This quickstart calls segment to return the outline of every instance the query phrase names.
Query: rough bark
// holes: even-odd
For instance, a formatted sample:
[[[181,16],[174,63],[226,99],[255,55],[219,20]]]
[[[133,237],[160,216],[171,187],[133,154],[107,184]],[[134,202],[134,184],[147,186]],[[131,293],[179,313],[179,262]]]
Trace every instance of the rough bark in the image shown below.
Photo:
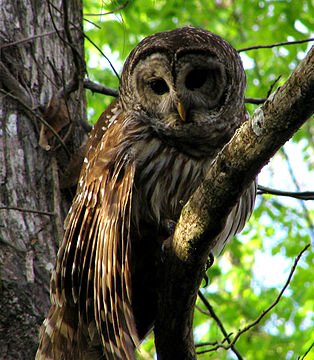
[[[79,88],[75,93],[75,97],[62,89],[68,84],[76,70],[73,51],[60,37],[69,39],[64,28],[64,10],[63,5],[68,7],[69,18],[68,22],[73,42],[84,60],[82,34],[74,25],[80,30],[82,19],[82,1],[78,0],[65,1],[59,0],[50,0],[52,10],[48,11],[48,1],[14,1],[0,0],[0,174],[0,359],[33,359],[38,341],[38,330],[50,306],[49,291],[50,274],[55,262],[58,245],[63,229],[62,223],[71,201],[71,193],[60,193],[59,184],[59,176],[69,160],[68,154],[53,136],[47,136],[50,152],[39,146],[40,125],[39,116],[49,120],[49,114],[44,110],[56,94],[66,95],[62,104],[69,122],[59,133],[70,154],[79,146],[83,136],[82,128],[77,125],[81,118],[85,118],[85,101],[83,87],[76,81],[72,89]],[[58,36],[55,27],[60,31]]]
[[[157,322],[155,326],[155,338],[158,356],[159,360],[178,359],[196,359],[193,337],[193,318],[194,306],[201,281],[206,260],[214,244],[215,237],[221,230],[230,210],[262,168],[274,154],[314,112],[314,47],[283,86],[270,96],[263,106],[257,109],[253,117],[240,128],[231,140],[217,157],[204,182],[197,190],[186,205],[183,210],[175,232],[172,244],[164,261],[163,276],[163,281],[160,286]]]

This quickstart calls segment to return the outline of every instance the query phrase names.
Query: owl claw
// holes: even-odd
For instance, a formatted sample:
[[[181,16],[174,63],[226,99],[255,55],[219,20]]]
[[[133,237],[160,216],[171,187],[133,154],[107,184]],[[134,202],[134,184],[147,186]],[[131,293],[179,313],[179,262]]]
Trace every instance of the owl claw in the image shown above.
[[[209,282],[209,278],[207,274],[205,273],[203,277],[204,282],[205,280],[205,285],[204,283],[203,288],[206,288],[208,286]]]
[[[168,237],[165,241],[164,240],[161,246],[161,262],[164,262],[165,260],[166,254],[168,250],[170,247],[172,240],[172,236]]]
[[[213,264],[214,262],[214,257],[212,253],[210,253],[205,266],[205,273],[203,277],[203,278],[205,282],[204,286],[203,286],[204,288],[208,286],[209,282],[209,278],[206,272]]]
[[[174,234],[175,228],[177,223],[175,221],[168,219],[164,219],[166,220],[162,220],[160,226],[161,226],[161,230],[165,235],[170,236]],[[164,240],[167,241],[168,239]]]
[[[214,261],[214,257],[212,253],[210,253],[205,266],[205,271],[206,271],[213,265]]]

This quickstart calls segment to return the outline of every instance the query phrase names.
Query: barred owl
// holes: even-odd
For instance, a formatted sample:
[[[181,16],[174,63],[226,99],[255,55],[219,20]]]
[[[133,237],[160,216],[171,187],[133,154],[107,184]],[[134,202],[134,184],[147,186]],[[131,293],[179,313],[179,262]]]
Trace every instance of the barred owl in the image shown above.
[[[247,117],[244,103],[245,75],[239,56],[232,46],[220,37],[208,31],[190,27],[186,27],[153,35],[142,40],[129,56],[123,68],[118,98],[103,113],[91,134],[75,197],[65,223],[65,233],[51,281],[52,306],[40,332],[41,339],[36,359],[135,359],[134,350],[154,325],[156,304],[156,283],[162,244],[169,236],[166,224],[177,220],[182,207],[200,183],[218,152],[229,140],[241,123]],[[218,237],[215,251],[219,252],[230,238],[242,229],[253,208],[256,186],[254,182],[244,194],[230,214],[223,231]]]

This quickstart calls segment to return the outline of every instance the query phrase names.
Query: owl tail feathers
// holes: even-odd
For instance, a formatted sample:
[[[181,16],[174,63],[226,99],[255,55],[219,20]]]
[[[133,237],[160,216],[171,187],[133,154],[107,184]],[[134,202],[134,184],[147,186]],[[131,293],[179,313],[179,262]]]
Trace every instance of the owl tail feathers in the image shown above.
[[[127,319],[126,314],[120,312],[121,309],[115,312],[113,317],[111,317],[111,314],[107,314],[108,318],[106,320],[106,329],[103,328],[102,333],[102,340],[104,355],[105,355],[104,359],[109,360],[136,360],[135,353],[136,348],[139,346],[140,342],[136,330],[135,323],[133,319],[133,315],[130,319]],[[115,322],[116,326],[113,326]]]
[[[70,360],[79,359],[77,341],[77,329],[78,321],[75,308],[69,307],[61,307],[54,304],[51,308],[48,316],[41,327],[39,336],[40,338],[40,343],[36,355],[35,360]]]
[[[111,360],[116,360],[120,359],[127,360],[135,360],[135,347],[133,342],[129,336],[125,336],[127,340],[123,347],[126,352],[121,352],[117,346],[110,341],[103,343],[100,336],[97,328],[95,322],[90,322],[88,326],[84,327],[80,326],[77,314],[78,314],[77,307],[52,305],[49,314],[41,326],[39,335],[40,343],[36,355],[35,360],[98,360],[102,359]]]

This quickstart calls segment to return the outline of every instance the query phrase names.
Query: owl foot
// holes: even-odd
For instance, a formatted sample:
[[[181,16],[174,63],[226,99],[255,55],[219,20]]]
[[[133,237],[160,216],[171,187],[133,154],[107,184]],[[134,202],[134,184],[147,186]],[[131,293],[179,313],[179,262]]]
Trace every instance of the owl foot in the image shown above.
[[[169,219],[166,219],[161,221],[161,230],[162,234],[164,234],[169,237],[173,235],[176,227],[177,222]],[[168,239],[164,240],[167,241]]]
[[[161,246],[161,252],[160,259],[161,257],[161,262],[164,262],[166,255],[167,252],[170,247],[173,237],[171,236],[170,236],[165,240],[164,240]]]
[[[205,274],[203,278],[205,281],[204,288],[207,287],[209,283],[209,279],[207,274],[206,271],[213,265],[214,261],[214,257],[212,253],[210,253],[205,266]]]

